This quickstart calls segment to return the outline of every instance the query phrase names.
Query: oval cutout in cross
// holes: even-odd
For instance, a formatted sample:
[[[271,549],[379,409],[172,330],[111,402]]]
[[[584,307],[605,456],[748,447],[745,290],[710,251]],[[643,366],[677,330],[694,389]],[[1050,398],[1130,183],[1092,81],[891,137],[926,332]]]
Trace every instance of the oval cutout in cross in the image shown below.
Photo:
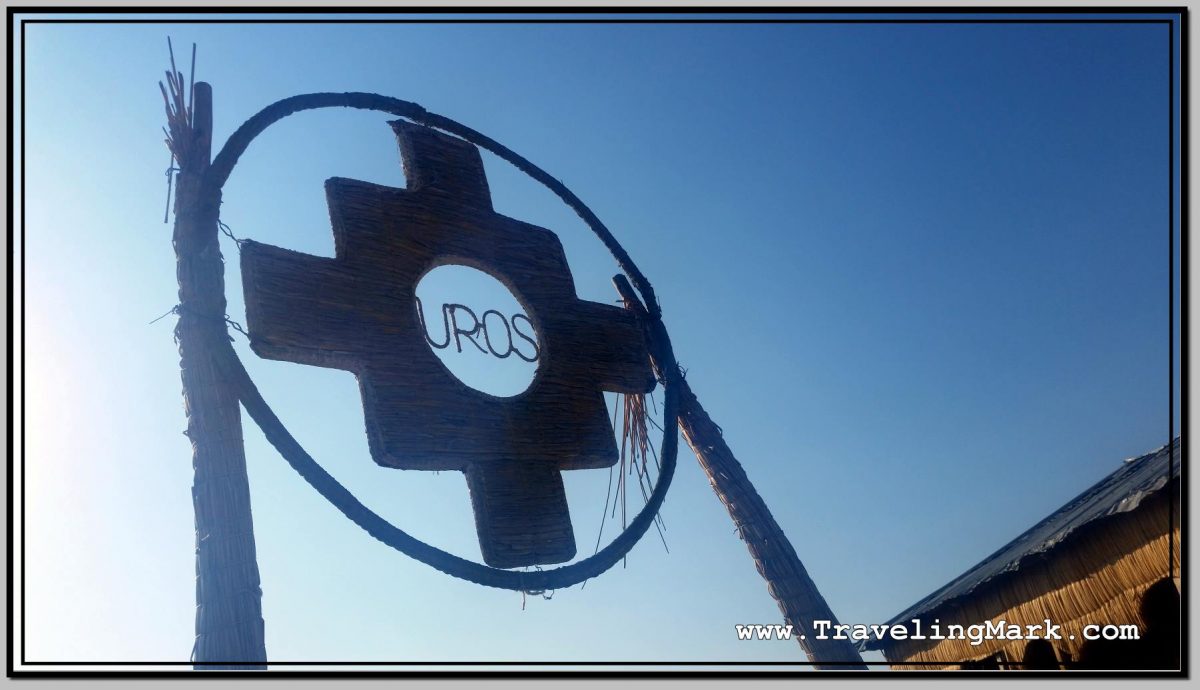
[[[441,343],[437,341],[430,332],[429,323],[424,320],[424,308],[418,296],[418,310],[427,341],[434,349],[448,348],[452,341],[458,353],[463,351],[463,341],[468,342],[481,352],[489,352],[494,356],[502,359],[514,354],[527,362],[537,362],[540,350],[533,336],[532,322],[522,313],[515,313],[508,316],[494,309],[485,310],[481,317],[465,305],[454,303],[442,303]],[[525,354],[516,344],[518,340],[528,343],[531,354]],[[503,328],[504,338],[498,337],[497,319]],[[494,342],[503,343],[502,351],[498,350]],[[486,347],[480,344],[477,338],[481,335]],[[493,318],[489,329],[489,316]]]
[[[518,300],[503,284],[487,273],[464,265],[450,264],[434,268],[421,279],[416,290],[416,306],[425,340],[439,359],[456,378],[473,389],[501,397],[513,396],[525,390],[532,382],[542,350],[533,323]]]

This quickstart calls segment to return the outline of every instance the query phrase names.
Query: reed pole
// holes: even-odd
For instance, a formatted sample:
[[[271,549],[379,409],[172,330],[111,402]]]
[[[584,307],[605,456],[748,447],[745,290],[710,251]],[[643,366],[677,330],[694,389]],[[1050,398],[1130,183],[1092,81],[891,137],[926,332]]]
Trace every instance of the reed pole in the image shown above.
[[[218,241],[220,189],[201,185],[210,164],[212,129],[212,90],[206,82],[194,83],[191,140],[186,157],[179,162],[173,241],[177,262],[179,320],[175,332],[178,344],[188,436],[193,448],[194,483],[192,488],[196,535],[196,635],[191,659],[197,669],[265,669],[264,626],[238,395],[223,379],[215,356],[219,345],[228,346],[223,262]]]
[[[786,623],[792,626],[794,636],[816,669],[867,670],[860,654],[849,640],[820,639],[812,621],[830,621],[830,626],[837,625],[838,621],[800,560],[793,547],[725,441],[721,430],[703,408],[684,377],[679,375],[679,424],[685,440],[696,456],[714,491],[727,510],[768,588],[783,614]],[[625,304],[635,309],[645,321],[646,312],[625,277],[619,274],[613,280]],[[657,331],[649,329],[646,336],[653,341]],[[830,627],[823,635],[832,639],[834,630]],[[658,351],[651,342],[650,353]],[[656,371],[663,365],[655,361]]]

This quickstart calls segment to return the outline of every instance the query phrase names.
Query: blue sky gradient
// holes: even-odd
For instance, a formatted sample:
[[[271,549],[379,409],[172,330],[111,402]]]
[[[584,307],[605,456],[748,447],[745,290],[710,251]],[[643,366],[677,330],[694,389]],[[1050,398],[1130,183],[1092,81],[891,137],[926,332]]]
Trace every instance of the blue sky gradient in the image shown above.
[[[656,286],[680,363],[837,615],[845,622],[880,623],[953,578],[1134,455],[1162,446],[1170,435],[1169,381],[1169,280],[1170,217],[1169,24],[1002,24],[204,25],[34,24],[24,29],[23,193],[24,377],[27,660],[186,660],[192,644],[194,605],[191,475],[172,318],[147,325],[177,302],[170,226],[162,223],[167,162],[160,95],[169,34],[183,71],[192,42],[198,43],[198,77],[214,85],[216,149],[241,122],[274,100],[309,91],[368,91],[410,100],[492,136],[563,181],[601,217]],[[725,511],[685,447],[663,512],[669,555],[651,531],[621,567],[543,601],[457,581],[383,547],[332,509],[282,461],[247,418],[245,430],[269,653],[274,660],[508,660],[803,661],[795,642],[738,642],[733,625],[782,621]],[[322,182],[335,175],[403,187],[397,146],[383,114],[331,109],[289,117],[256,140],[226,184],[221,218],[241,237],[324,256],[334,253]],[[349,373],[259,359],[239,335],[235,345],[268,401],[315,458],[367,504],[403,529],[455,554],[479,559],[466,484],[460,475],[379,468],[368,456],[357,384]],[[496,210],[559,234],[581,298],[612,303],[615,262],[567,207],[517,170],[484,155]],[[601,522],[608,472],[564,473],[580,555],[589,555]],[[236,245],[223,237],[230,317],[244,322]],[[485,305],[487,291],[466,289],[464,299]]]

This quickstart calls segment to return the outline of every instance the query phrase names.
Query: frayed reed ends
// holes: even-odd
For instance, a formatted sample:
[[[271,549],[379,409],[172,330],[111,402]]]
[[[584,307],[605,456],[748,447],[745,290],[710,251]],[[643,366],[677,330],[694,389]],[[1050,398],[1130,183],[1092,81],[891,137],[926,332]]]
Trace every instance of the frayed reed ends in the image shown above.
[[[181,168],[187,166],[195,143],[194,116],[192,105],[194,98],[194,84],[196,45],[193,44],[190,81],[185,92],[183,74],[177,71],[170,38],[168,36],[168,45],[171,65],[171,69],[165,72],[167,80],[166,87],[160,80],[159,85],[164,101],[168,125],[163,130],[167,137],[165,142],[172,155],[173,159]]]

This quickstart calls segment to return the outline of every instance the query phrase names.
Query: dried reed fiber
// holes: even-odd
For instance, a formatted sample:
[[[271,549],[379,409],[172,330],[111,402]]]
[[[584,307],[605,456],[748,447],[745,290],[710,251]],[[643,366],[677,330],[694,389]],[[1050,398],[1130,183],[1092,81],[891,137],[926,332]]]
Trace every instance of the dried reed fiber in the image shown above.
[[[166,143],[175,160],[182,167],[186,164],[200,164],[200,160],[192,161],[198,155],[203,158],[203,165],[207,166],[209,151],[199,149],[194,130],[194,83],[185,91],[183,84],[183,75],[176,68],[171,42],[168,36],[168,45],[171,65],[171,69],[165,72],[167,83],[166,87],[160,80],[159,86],[164,102],[168,126],[163,131],[167,135]],[[195,58],[195,44],[193,44],[191,76],[194,80]]]
[[[655,482],[649,468],[649,457],[654,456],[656,472],[662,473],[657,455],[649,441],[648,427],[652,423],[646,403],[647,394],[629,393],[616,396],[613,426],[620,429],[619,435],[621,439],[616,487],[612,486],[610,473],[610,485],[606,493],[605,509],[597,539],[597,547],[603,532],[605,521],[610,517],[615,519],[618,506],[620,507],[622,528],[626,527],[627,519],[628,485],[631,477],[635,479],[644,504],[647,500]],[[669,552],[664,534],[665,524],[660,513],[655,520],[656,530],[665,549]],[[622,420],[618,428],[616,420],[619,415]],[[608,511],[610,501],[612,505],[611,516]]]
[[[635,474],[643,500],[648,500],[648,487],[651,483],[648,460],[653,448],[649,441],[649,413],[646,403],[647,394],[643,392],[632,392],[619,395],[615,405],[622,411],[622,422],[620,427],[620,456],[617,489],[614,499],[613,514],[616,510],[616,500],[620,500],[622,517],[622,527],[625,527],[628,477]],[[665,549],[666,545],[661,515],[656,518],[656,527]],[[631,315],[636,314],[632,305],[622,298],[623,307]],[[616,410],[614,410],[614,425],[615,427]],[[606,494],[606,505],[609,498]]]
[[[197,668],[264,668],[266,657],[259,574],[257,564],[238,397],[219,374],[215,358],[221,346],[230,346],[225,325],[224,267],[216,232],[221,193],[204,190],[200,182],[209,164],[212,118],[211,89],[204,83],[195,84],[192,104],[184,105],[182,75],[168,76],[173,97],[169,105],[170,145],[180,164],[176,217],[173,236],[179,288],[178,323],[176,328],[188,435],[193,447],[194,484],[193,493],[196,533],[196,636],[192,656]]]

